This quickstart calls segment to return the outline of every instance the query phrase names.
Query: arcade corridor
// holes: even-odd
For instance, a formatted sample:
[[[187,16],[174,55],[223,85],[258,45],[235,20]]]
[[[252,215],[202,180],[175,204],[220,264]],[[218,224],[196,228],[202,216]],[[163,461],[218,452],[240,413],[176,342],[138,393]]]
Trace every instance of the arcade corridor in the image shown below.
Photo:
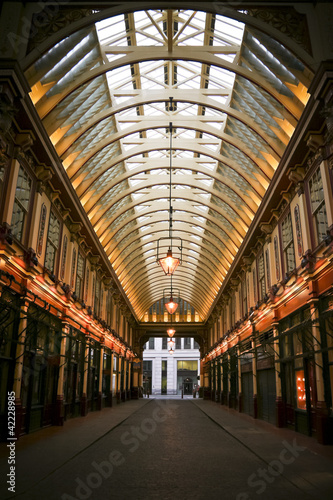
[[[333,3],[305,0],[301,2],[261,0],[228,1],[162,0],[3,0],[0,7],[0,499],[39,500],[256,500],[333,500]]]
[[[110,500],[148,500],[152,499],[167,500],[241,500],[258,499],[283,500],[287,498],[295,500],[328,500],[332,498],[333,478],[333,449],[318,444],[310,438],[285,429],[277,429],[266,423],[252,420],[247,416],[201,399],[175,397],[171,399],[159,397],[132,401],[98,413],[89,413],[85,419],[72,420],[62,429],[52,427],[21,438],[17,444],[17,489],[15,495],[7,493],[2,482],[0,495],[1,499],[14,498],[29,500],[71,500],[75,499]],[[1,466],[7,454],[2,443],[1,448]]]

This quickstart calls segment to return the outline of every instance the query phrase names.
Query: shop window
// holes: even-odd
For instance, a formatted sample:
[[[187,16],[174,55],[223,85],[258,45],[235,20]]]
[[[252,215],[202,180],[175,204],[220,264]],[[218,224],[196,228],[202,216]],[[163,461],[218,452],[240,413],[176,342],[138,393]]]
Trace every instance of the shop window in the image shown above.
[[[106,316],[107,320],[106,320],[108,325],[111,325],[112,319],[112,295],[110,291],[108,292],[107,293],[107,299],[106,312]]]
[[[263,300],[264,297],[266,293],[265,275],[264,256],[265,255],[261,254],[258,259],[258,270],[259,290],[259,300]]]
[[[296,390],[297,408],[299,409],[306,410],[306,392],[305,377],[304,370],[298,370],[295,372],[296,380]]]
[[[256,268],[253,268],[252,273],[253,290],[254,298],[254,303],[258,302],[257,301],[257,294],[256,277]]]
[[[96,279],[95,286],[94,306],[94,311],[97,316],[99,316],[101,312],[100,310],[101,294],[101,281],[98,279]]]
[[[68,239],[67,235],[65,235],[63,241],[63,245],[61,261],[60,272],[60,279],[64,281],[67,256]]]
[[[247,285],[246,274],[244,274],[243,279],[241,285],[242,300],[243,314],[244,315],[246,314],[248,310],[247,299]]]
[[[85,297],[84,299],[86,303],[88,300],[89,283],[90,275],[90,271],[89,267],[87,267],[86,271],[86,275],[85,292]],[[82,291],[83,293],[83,290]]]
[[[280,281],[280,267],[279,258],[278,243],[278,239],[276,235],[274,238],[274,250],[275,264],[276,280],[279,281]]]
[[[224,334],[227,330],[227,306],[224,306],[223,310],[222,311],[222,318],[223,330]]]
[[[267,286],[269,290],[271,287],[270,268],[269,252],[267,248],[265,252],[266,271]]]
[[[74,290],[75,280],[75,276],[76,258],[76,250],[75,248],[73,249],[72,260],[71,273],[70,286],[72,290]]]
[[[76,294],[79,299],[82,299],[83,295],[83,288],[84,262],[85,264],[84,258],[81,253],[78,253],[77,268],[76,276],[75,289]]]
[[[309,185],[310,199],[311,209],[315,231],[316,244],[321,243],[324,239],[327,233],[328,225],[326,209],[324,195],[322,179],[320,171],[320,168],[318,168],[309,181]]]
[[[54,273],[55,267],[55,260],[57,252],[59,246],[60,230],[60,222],[53,212],[51,212],[50,216],[46,248],[45,263],[45,267],[52,273]]]
[[[41,209],[40,217],[39,228],[37,243],[37,254],[39,257],[42,253],[44,240],[45,228],[46,221],[47,209],[44,203],[43,202]]]
[[[24,225],[28,210],[31,192],[32,183],[31,179],[25,170],[20,166],[17,183],[15,195],[15,199],[13,209],[11,225],[12,229],[12,234],[17,240],[22,241]]]
[[[283,250],[286,273],[290,273],[294,270],[296,266],[295,257],[292,226],[291,216],[290,211],[283,221],[281,225],[282,237]]]
[[[196,371],[197,373],[198,367],[198,362],[195,360],[178,360],[177,363],[177,370],[183,370]]]
[[[302,257],[304,252],[303,249],[303,242],[301,226],[300,211],[298,203],[295,207],[294,212],[295,224],[297,240],[297,245],[298,255],[300,258]]]

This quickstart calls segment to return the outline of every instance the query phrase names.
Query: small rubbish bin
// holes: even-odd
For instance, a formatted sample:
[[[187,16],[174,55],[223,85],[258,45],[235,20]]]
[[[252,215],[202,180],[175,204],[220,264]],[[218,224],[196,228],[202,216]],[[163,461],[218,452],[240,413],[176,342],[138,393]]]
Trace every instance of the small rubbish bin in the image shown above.
[[[193,398],[196,398],[196,390],[193,390]]]

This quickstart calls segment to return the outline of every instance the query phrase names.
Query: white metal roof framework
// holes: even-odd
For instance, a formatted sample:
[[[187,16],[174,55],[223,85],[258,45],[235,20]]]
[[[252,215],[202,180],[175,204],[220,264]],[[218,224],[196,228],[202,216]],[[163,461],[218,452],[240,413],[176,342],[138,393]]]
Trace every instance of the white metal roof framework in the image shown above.
[[[172,175],[173,235],[183,239],[183,263],[173,276],[173,286],[179,289],[181,298],[192,304],[204,321],[254,216],[307,101],[307,90],[313,74],[290,50],[266,34],[231,18],[206,12],[186,10],[149,10],[117,15],[84,28],[63,39],[37,60],[26,72],[32,91],[31,96],[70,179],[139,320],[153,303],[160,299],[169,282],[156,262],[156,240],[168,236],[169,158],[169,122],[173,124],[172,151]],[[170,96],[175,108],[169,109]]]

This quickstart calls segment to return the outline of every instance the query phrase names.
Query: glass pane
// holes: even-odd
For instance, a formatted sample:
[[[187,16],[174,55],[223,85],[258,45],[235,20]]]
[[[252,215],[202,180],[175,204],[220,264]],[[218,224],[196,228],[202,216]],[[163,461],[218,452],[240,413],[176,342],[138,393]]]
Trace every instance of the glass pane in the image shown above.
[[[51,213],[50,218],[49,229],[48,240],[57,248],[58,248],[59,240],[60,227],[60,223],[59,221],[53,213]]]
[[[54,262],[56,249],[51,245],[48,245],[45,261],[45,266],[49,271],[53,272],[54,268]]]
[[[325,237],[327,233],[328,226],[326,208],[325,204],[323,203],[316,212],[315,217],[316,224],[317,230],[318,243],[319,243],[324,240]]]
[[[295,260],[294,247],[292,242],[287,248],[285,252],[286,258],[286,264],[287,272],[293,271],[294,270],[296,266]]]
[[[19,171],[17,184],[15,196],[15,199],[18,200],[25,210],[26,211],[27,211],[29,203],[31,187],[31,179],[22,167],[20,167]]]
[[[11,224],[12,230],[12,235],[19,240],[21,240],[22,236],[24,217],[25,214],[23,210],[19,204],[15,201],[14,204],[12,218]]]
[[[282,236],[283,248],[285,249],[292,240],[292,232],[291,217],[290,213],[289,213],[282,223]]]

